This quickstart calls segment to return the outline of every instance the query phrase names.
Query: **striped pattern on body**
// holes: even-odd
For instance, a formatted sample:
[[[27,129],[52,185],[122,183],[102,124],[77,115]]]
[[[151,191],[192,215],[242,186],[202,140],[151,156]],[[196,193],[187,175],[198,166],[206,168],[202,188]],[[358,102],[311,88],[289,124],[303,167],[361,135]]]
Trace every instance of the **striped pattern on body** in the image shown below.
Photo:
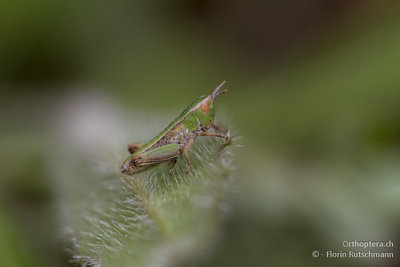
[[[183,120],[192,112],[198,108],[202,104],[204,100],[208,98],[208,96],[201,96],[201,97],[197,99],[190,105],[184,110],[182,111],[180,115],[176,118],[162,131],[158,135],[148,142],[143,145],[139,150],[134,153],[134,155],[144,152],[151,148],[157,147],[157,142],[159,146],[163,144],[159,142],[163,139],[163,138],[167,136],[167,134],[171,132],[177,125],[181,123],[183,124]]]

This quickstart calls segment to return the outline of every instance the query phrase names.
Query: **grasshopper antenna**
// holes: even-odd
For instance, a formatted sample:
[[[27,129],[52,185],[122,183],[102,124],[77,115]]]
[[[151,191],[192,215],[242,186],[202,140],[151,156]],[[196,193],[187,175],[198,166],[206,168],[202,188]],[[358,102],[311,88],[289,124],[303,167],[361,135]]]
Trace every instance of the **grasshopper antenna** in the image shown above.
[[[225,90],[219,91],[226,82],[227,81],[223,81],[212,93],[211,96],[213,101],[215,101],[216,97],[218,97],[220,95],[228,92],[228,90]]]

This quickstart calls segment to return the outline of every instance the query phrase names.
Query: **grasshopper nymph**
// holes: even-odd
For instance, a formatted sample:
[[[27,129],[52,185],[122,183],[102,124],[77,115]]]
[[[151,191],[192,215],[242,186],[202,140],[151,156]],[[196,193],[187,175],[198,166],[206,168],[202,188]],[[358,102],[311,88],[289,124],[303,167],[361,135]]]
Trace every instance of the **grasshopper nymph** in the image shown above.
[[[128,149],[131,154],[125,161],[121,168],[121,172],[128,175],[143,171],[147,169],[155,166],[161,163],[170,162],[170,175],[175,166],[178,156],[183,153],[187,162],[187,174],[190,170],[191,163],[188,155],[188,151],[197,136],[210,136],[222,138],[228,140],[224,147],[232,142],[228,136],[208,131],[210,128],[219,129],[214,124],[215,109],[214,104],[215,100],[218,96],[227,92],[227,90],[220,90],[226,81],[224,81],[208,96],[202,96],[196,100],[190,105],[158,135],[147,143],[134,143],[129,145]]]

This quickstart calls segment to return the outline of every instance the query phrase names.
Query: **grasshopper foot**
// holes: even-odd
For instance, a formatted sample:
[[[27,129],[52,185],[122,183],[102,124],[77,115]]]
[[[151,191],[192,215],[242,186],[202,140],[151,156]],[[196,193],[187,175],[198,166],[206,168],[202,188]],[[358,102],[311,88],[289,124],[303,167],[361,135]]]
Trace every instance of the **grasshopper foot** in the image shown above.
[[[188,148],[183,150],[185,157],[187,161],[186,175],[187,174],[190,172],[191,166],[191,162],[187,152]]]
[[[233,142],[232,138],[227,137],[226,140],[228,141],[224,143],[219,146],[216,153],[216,157],[219,161],[220,160],[221,154],[224,148],[232,144]]]
[[[171,161],[170,165],[169,174],[172,175],[174,169],[177,161],[177,159],[175,159]]]
[[[186,174],[188,174],[189,173],[191,169],[191,166],[190,161],[187,165]]]
[[[221,126],[214,123],[212,124],[212,128],[214,128],[214,129],[223,133],[227,133],[228,131],[227,129]]]

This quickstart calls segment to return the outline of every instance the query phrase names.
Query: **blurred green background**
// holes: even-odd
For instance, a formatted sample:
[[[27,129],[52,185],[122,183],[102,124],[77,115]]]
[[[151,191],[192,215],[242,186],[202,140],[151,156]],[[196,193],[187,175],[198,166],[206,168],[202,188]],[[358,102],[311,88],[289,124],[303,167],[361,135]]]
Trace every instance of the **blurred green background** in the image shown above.
[[[145,136],[157,133],[143,129],[147,124],[160,130],[197,96],[211,92],[223,79],[230,92],[219,99],[217,105],[217,120],[232,129],[233,135],[240,136],[243,147],[235,149],[235,159],[238,167],[232,199],[233,208],[219,241],[204,258],[192,264],[199,266],[397,266],[394,259],[313,259],[311,251],[347,251],[341,246],[344,240],[394,241],[394,255],[398,258],[400,233],[400,150],[400,26],[399,5],[394,1],[230,1],[136,0],[96,1],[2,0],[0,6],[0,195],[0,266],[69,266],[55,205],[59,197],[51,159],[60,153],[57,149],[65,143],[69,123],[80,119],[78,107],[71,116],[63,115],[78,106],[90,111],[94,100],[97,110],[113,110],[122,116],[148,118],[160,117],[160,121],[148,120],[136,130]],[[117,136],[109,135],[109,144],[119,144]],[[94,129],[86,138],[96,137]]]

